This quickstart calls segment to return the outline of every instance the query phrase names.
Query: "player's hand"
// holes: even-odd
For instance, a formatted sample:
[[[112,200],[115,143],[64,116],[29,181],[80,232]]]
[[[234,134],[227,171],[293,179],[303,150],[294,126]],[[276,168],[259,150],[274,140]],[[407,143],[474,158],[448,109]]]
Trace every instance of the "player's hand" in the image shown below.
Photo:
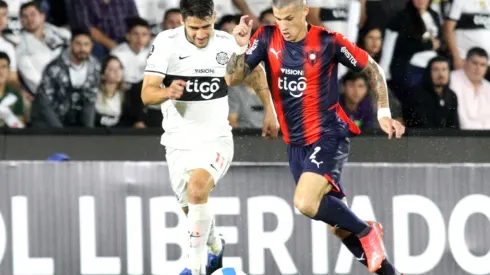
[[[174,80],[168,88],[166,89],[167,93],[167,98],[172,99],[179,99],[183,94],[185,87],[187,86],[187,82],[183,80]]]
[[[262,133],[262,137],[263,137],[270,140],[273,139],[277,138],[279,130],[279,124],[276,117],[275,112],[271,110],[267,111],[266,111],[263,122]]]
[[[250,17],[247,15],[243,15],[245,16],[242,16],[239,23],[234,29],[232,33],[233,34],[238,45],[241,47],[248,45],[250,38],[253,25],[253,20],[246,20]]]
[[[395,133],[395,137],[397,138],[401,138],[401,137],[405,132],[405,126],[400,123],[399,121],[392,119],[388,117],[384,117],[378,120],[381,128],[384,132],[388,134],[388,138],[390,139],[393,137],[393,133]]]

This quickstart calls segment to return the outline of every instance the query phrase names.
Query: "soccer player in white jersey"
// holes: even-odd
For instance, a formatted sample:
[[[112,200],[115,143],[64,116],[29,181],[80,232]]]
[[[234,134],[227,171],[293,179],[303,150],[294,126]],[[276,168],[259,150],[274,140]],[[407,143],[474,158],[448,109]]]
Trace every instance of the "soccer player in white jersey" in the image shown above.
[[[181,0],[180,7],[184,25],[178,28],[161,32],[154,41],[147,62],[141,96],[144,104],[160,104],[163,115],[162,127],[166,130],[161,139],[161,144],[165,146],[171,185],[182,208],[187,213],[189,238],[188,262],[181,275],[200,275],[201,261],[206,252],[206,244],[209,248],[206,274],[210,274],[221,267],[224,247],[224,242],[215,229],[213,216],[208,204],[208,198],[211,191],[228,170],[233,157],[233,143],[231,129],[227,119],[229,111],[227,93],[226,66],[230,57],[238,48],[233,35],[213,29],[216,18],[212,0]],[[263,102],[266,113],[264,120],[263,136],[277,137],[278,126],[264,74],[257,73],[252,77],[255,90]]]

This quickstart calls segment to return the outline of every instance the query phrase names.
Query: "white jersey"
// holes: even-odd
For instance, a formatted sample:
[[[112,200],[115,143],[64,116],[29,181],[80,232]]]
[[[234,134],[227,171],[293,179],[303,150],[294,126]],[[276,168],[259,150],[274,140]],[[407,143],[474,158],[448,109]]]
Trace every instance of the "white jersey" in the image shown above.
[[[183,26],[178,28],[161,32],[155,39],[150,52],[144,74],[151,75],[156,75],[164,77],[163,85],[168,86],[176,79],[188,81],[183,96],[178,100],[168,100],[161,104],[161,109],[163,116],[162,126],[165,131],[161,139],[161,145],[176,149],[189,149],[201,146],[220,137],[231,137],[231,128],[227,119],[229,114],[228,99],[228,88],[225,81],[226,67],[228,60],[238,47],[233,36],[222,31],[214,30],[207,47],[200,49],[187,40]]]
[[[451,4],[446,6],[446,19],[457,21],[454,33],[458,50],[463,60],[469,50],[474,47],[481,47],[490,53],[490,0],[452,0]]]

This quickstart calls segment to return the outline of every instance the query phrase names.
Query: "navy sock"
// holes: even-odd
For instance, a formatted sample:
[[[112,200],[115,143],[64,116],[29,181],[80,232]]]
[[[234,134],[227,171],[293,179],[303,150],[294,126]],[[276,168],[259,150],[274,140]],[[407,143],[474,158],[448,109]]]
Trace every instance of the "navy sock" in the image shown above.
[[[358,237],[351,233],[349,236],[342,240],[343,243],[355,257],[359,262],[366,266],[367,266],[367,262],[365,257],[364,252]],[[386,258],[382,264],[381,268],[376,271],[376,274],[381,275],[401,275],[390,262]]]
[[[369,226],[366,222],[358,218],[347,206],[347,205],[337,198],[336,197],[325,195],[321,201],[317,213],[313,219],[322,221],[332,226],[351,232],[355,234],[359,237],[362,237],[368,234],[371,228]]]

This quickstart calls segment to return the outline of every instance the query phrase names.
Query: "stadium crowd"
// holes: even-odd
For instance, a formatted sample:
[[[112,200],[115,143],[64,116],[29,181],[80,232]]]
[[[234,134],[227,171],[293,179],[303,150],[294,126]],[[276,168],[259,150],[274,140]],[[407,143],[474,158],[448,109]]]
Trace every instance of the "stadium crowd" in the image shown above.
[[[23,0],[0,0],[0,127],[18,128],[29,127],[55,128],[64,127],[161,127],[162,116],[159,106],[144,106],[140,97],[143,74],[153,38],[163,30],[179,27],[181,23],[178,0],[65,0],[65,6],[54,0],[27,1]],[[364,49],[384,68],[390,89],[392,115],[411,128],[452,128],[470,130],[490,130],[490,74],[488,69],[490,48],[490,0],[390,0],[397,3],[389,10],[382,7],[384,0],[306,0],[310,7],[309,22],[341,33]],[[365,75],[348,71],[340,66],[338,76],[342,88],[340,102],[348,116],[363,129],[376,128],[376,104]],[[254,21],[254,28],[275,22],[270,0],[215,0],[217,29],[231,32],[242,14],[248,14]],[[229,88],[230,125],[235,128],[262,128],[263,110],[259,99],[251,87],[243,85]]]

